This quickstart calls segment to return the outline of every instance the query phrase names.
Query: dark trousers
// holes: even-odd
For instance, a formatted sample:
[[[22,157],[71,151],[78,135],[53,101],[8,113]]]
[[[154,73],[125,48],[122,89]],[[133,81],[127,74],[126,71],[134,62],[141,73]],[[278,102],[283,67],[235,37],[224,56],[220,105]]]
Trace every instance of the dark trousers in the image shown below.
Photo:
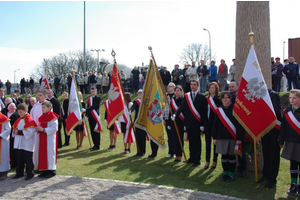
[[[57,140],[57,148],[61,148],[62,146],[61,129],[62,125],[61,127],[62,121],[61,123],[61,118],[59,117],[58,121],[58,125]]]
[[[172,126],[171,127],[171,131],[174,139],[175,151],[176,156],[181,157],[182,157],[182,148],[184,148],[184,143],[183,139],[184,135],[184,123],[180,120],[182,119],[176,119],[176,123],[178,130],[179,134],[179,138],[178,136],[174,125]],[[182,147],[181,149],[180,141],[181,141]]]
[[[64,131],[65,141],[64,145],[69,145],[70,143],[70,135],[67,135],[66,127],[66,123],[65,120],[62,120],[63,125],[64,129],[63,127]]]
[[[263,160],[264,160],[263,170],[263,174],[269,181],[276,182],[276,179],[279,171],[280,157],[280,148],[277,141],[279,133],[279,130],[274,130],[273,128],[273,130],[263,137],[261,141],[262,141]]]
[[[210,162],[211,154],[212,135],[212,127],[213,123],[212,121],[210,122],[206,122],[205,125],[205,134],[206,150],[206,162]],[[213,145],[213,162],[217,162],[218,153],[217,155],[216,151],[216,145]]]
[[[96,85],[97,91],[99,95],[101,92],[101,85]]]
[[[12,168],[18,167],[17,166],[18,162],[17,164],[18,156],[17,158],[18,154],[18,150],[13,148],[14,144],[14,138],[12,137],[10,137],[10,163]]]
[[[196,126],[198,125],[187,128],[187,132],[189,137],[189,143],[190,159],[193,163],[198,164],[200,164],[201,152],[201,146],[200,130],[200,126]]]
[[[281,86],[281,81],[282,77],[274,77],[274,91],[279,92],[280,92]]]
[[[26,170],[27,176],[29,175],[33,175],[33,171],[34,167],[33,162],[33,152],[31,152],[24,150],[17,150],[17,158],[18,158],[17,162],[18,164],[16,169],[16,173],[19,175],[23,175],[24,171],[25,163],[26,165]]]
[[[7,94],[11,94],[11,88],[7,88]]]
[[[239,172],[245,172],[246,168],[247,170],[247,166],[246,155],[244,151],[243,150],[242,157],[238,155],[238,158],[239,166],[237,167]],[[242,145],[242,147],[244,150],[243,146],[243,142]]]
[[[133,79],[132,89],[132,93],[136,93],[139,89],[139,79]]]
[[[80,86],[80,90],[82,94],[86,94],[84,92],[85,85],[78,85]]]
[[[292,88],[292,84],[294,84],[294,89],[300,89],[298,79],[299,78],[296,77],[292,78],[287,78],[288,82],[288,90],[290,91]]]
[[[295,178],[296,179],[298,178],[298,174],[299,174],[299,178],[300,178],[300,174],[298,173],[300,170],[300,163],[294,160],[290,160],[290,172],[291,178]]]
[[[237,156],[233,155],[225,154],[227,155],[222,155],[221,159],[222,163],[223,170],[226,171],[230,172],[234,172],[236,167],[236,157]]]
[[[136,129],[136,142],[138,143],[139,151],[140,149],[140,154],[145,154],[146,152],[146,132],[144,130],[137,128]],[[139,154],[139,152],[137,149],[137,153]]]
[[[90,118],[89,121],[91,135],[94,146],[92,147],[99,148],[100,148],[100,133],[94,131],[96,125],[96,121],[95,120]]]
[[[175,144],[172,131],[171,129],[168,129],[168,127],[172,127],[173,126],[174,128],[173,121],[171,120],[166,120],[166,130],[168,138],[168,145],[169,149],[168,154],[172,154],[171,155],[175,154]]]
[[[84,90],[85,94],[89,94],[89,85],[87,84],[84,85],[84,89],[85,91]]]
[[[150,139],[150,143],[152,152],[152,154],[150,155],[157,156],[158,149],[159,147],[156,143],[151,140]]]

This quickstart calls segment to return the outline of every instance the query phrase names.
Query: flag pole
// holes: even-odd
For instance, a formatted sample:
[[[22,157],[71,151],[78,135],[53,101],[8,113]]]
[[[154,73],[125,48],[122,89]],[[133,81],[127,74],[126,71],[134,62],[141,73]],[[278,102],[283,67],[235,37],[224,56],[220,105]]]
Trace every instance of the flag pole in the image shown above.
[[[255,136],[253,143],[254,141],[254,159],[255,175],[255,181],[258,182],[258,176],[257,161],[257,139]],[[254,33],[252,31],[252,27],[250,23],[250,31],[249,35],[250,39],[250,44],[253,45],[253,39]]]
[[[153,59],[156,72],[158,75],[160,84],[163,91],[164,96],[167,102],[170,109],[171,115],[172,116],[173,112],[172,114],[172,109],[170,108],[172,108],[169,101],[168,100],[166,93],[166,91],[164,87],[162,87],[163,84],[161,76],[158,70],[158,68],[152,51],[152,47],[150,46],[147,48],[150,50],[152,59]],[[187,162],[186,156],[185,152],[183,148],[182,142],[180,137],[178,128],[175,120],[173,121],[174,125],[179,141],[184,157],[186,162]]]
[[[75,77],[73,68],[71,65],[72,76],[74,84],[76,90],[77,96],[79,96],[78,94],[77,81],[75,85],[76,78],[75,80]],[[88,132],[89,128],[88,130],[87,127],[86,128],[88,133],[87,133],[90,146],[90,149],[92,147],[91,142],[89,131]],[[86,120],[85,122],[85,126],[88,126],[87,125]],[[82,104],[80,100],[81,107],[82,109]],[[83,117],[85,117],[85,114],[83,114]],[[82,118],[82,122],[83,124],[83,120]]]
[[[121,80],[120,77],[118,67],[117,70],[119,81],[120,87],[121,85],[122,94],[124,98],[123,98],[128,109],[129,109],[128,102],[126,98],[125,91]],[[132,119],[131,115],[129,115],[130,121],[132,125],[132,127],[134,134],[136,140],[136,133],[134,125],[133,127]],[[114,60],[114,64],[117,64],[116,61],[115,57],[116,55],[115,51],[112,49],[111,55],[112,55]],[[141,155],[139,145],[137,141],[136,144],[139,155],[140,153]],[[117,65],[116,66],[117,68]]]

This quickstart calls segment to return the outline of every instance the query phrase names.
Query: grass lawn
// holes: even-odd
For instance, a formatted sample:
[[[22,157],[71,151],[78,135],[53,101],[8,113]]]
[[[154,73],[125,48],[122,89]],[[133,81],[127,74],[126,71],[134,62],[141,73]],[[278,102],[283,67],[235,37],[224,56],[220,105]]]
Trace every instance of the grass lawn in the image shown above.
[[[281,159],[280,170],[278,177],[277,188],[268,189],[264,187],[265,183],[261,184],[255,183],[255,177],[254,172],[247,171],[246,177],[242,178],[238,177],[238,172],[235,173],[236,180],[230,183],[221,182],[222,169],[219,155],[217,168],[214,170],[204,170],[205,158],[205,151],[204,136],[201,136],[202,142],[202,152],[201,165],[196,168],[182,162],[173,162],[173,158],[164,158],[168,153],[168,147],[164,150],[159,149],[157,158],[152,159],[147,157],[151,152],[150,143],[147,141],[146,152],[146,156],[142,157],[132,157],[136,152],[136,147],[135,143],[132,145],[130,154],[120,154],[124,150],[123,141],[123,134],[119,135],[115,150],[108,150],[109,144],[109,134],[107,129],[101,133],[101,142],[100,151],[95,151],[91,152],[88,150],[89,146],[88,138],[84,138],[83,148],[75,151],[76,143],[75,135],[71,135],[70,146],[59,149],[58,152],[57,175],[62,175],[99,178],[104,179],[110,179],[134,182],[145,183],[183,188],[201,191],[217,193],[241,198],[252,199],[284,199],[288,198],[295,199],[295,197],[286,194],[290,184],[289,161]],[[103,99],[107,99],[107,95],[101,95],[102,100],[101,109],[101,119],[104,126],[104,112]],[[185,151],[188,159],[189,158],[188,143],[185,142]],[[85,102],[89,96],[85,94],[84,98]],[[64,137],[62,134],[62,139],[64,143]],[[257,176],[260,177],[261,173]]]

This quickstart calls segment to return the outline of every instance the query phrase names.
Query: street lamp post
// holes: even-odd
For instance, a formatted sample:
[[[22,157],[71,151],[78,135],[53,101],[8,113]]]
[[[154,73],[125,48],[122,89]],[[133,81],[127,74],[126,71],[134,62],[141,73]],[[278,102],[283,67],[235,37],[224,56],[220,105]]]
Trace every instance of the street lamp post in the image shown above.
[[[285,41],[283,41],[283,57],[282,61],[284,61],[285,57]]]
[[[99,71],[99,52],[101,52],[102,50],[102,52],[106,50],[104,49],[91,49],[91,51],[96,52],[97,52],[97,68]]]
[[[210,56],[210,63],[211,61],[211,36],[209,30],[208,30],[205,28],[203,28],[203,30],[208,32],[209,36],[209,42]]]
[[[15,70],[14,71],[14,84],[16,87],[16,82],[15,75],[18,70],[21,70],[19,69]]]

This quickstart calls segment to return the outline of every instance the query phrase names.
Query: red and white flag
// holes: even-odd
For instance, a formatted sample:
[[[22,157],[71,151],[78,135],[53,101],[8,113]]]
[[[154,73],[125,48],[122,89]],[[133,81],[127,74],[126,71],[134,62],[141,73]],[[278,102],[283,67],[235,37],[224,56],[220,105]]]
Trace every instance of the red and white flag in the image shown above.
[[[76,126],[82,122],[81,112],[82,110],[81,103],[78,95],[76,86],[75,85],[74,76],[72,79],[70,91],[69,102],[68,109],[68,113],[66,123],[66,130],[68,135],[70,135],[73,130]]]
[[[122,116],[126,125],[126,132],[124,138],[124,143],[131,143],[135,142],[135,137],[132,123],[131,122],[131,121],[128,109],[125,103],[124,105],[125,111],[123,115]]]
[[[107,123],[108,127],[109,127],[114,124],[117,119],[124,113],[124,102],[121,89],[119,75],[118,71],[117,64],[115,63],[112,70],[111,79],[110,88],[108,92],[108,107],[110,108],[107,113]]]
[[[271,130],[276,125],[277,121],[273,106],[268,92],[267,86],[263,77],[261,70],[253,45],[251,45],[250,51],[248,55],[243,74],[241,80],[239,88],[234,106],[233,113],[234,116],[243,127],[251,136],[256,142],[263,136]]]
[[[45,71],[44,71],[41,83],[40,90],[44,90],[48,91],[50,88],[47,77],[46,72],[46,68]]]

